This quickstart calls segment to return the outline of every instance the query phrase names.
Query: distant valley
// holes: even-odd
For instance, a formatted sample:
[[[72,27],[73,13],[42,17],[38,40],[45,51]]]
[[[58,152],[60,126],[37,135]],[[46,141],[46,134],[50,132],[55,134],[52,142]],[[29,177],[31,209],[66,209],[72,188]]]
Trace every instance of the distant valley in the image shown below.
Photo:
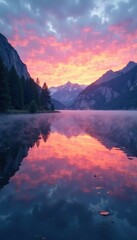
[[[56,87],[52,87],[49,89],[52,97],[55,101],[55,106],[57,106],[57,109],[72,109],[76,110],[79,109],[84,110],[91,109],[106,110],[125,109],[123,110],[130,109],[137,109],[137,63],[130,61],[124,68],[118,71],[114,71],[110,70],[103,74],[99,79],[92,83],[88,86],[82,85],[75,83],[67,82],[66,84]],[[59,103],[56,105],[56,101]]]
[[[52,98],[53,99],[54,99],[58,101],[62,104],[62,108],[64,105],[64,108],[68,108],[73,104],[80,92],[86,88],[88,86],[84,85],[81,85],[77,83],[71,83],[69,80],[66,84],[56,87],[51,87],[49,88]],[[56,104],[55,105],[56,107]]]
[[[44,88],[41,88],[31,77],[27,69],[27,67],[21,60],[18,54],[14,48],[10,45],[5,37],[0,33],[0,57],[2,61],[6,68],[5,69],[6,79],[1,77],[0,82],[2,87],[0,89],[1,103],[5,102],[4,103],[3,108],[6,100],[7,108],[19,109],[27,109],[33,99],[39,108],[40,109],[44,109],[51,110],[55,108],[60,110],[65,109],[72,109],[76,110],[78,109],[85,110],[89,109],[106,110],[120,110],[137,109],[137,63],[132,61],[129,62],[122,70],[116,71],[109,70],[93,83],[88,86],[83,84],[73,83],[69,81],[63,85],[52,87],[49,88],[50,94],[47,99],[48,88],[45,82]],[[6,85],[7,84],[9,85],[9,93],[7,92],[10,95],[5,97],[4,91],[8,91]],[[9,102],[8,97],[11,97]],[[41,93],[44,94],[42,98]],[[6,83],[3,81],[8,81]],[[2,69],[1,72],[2,75]]]

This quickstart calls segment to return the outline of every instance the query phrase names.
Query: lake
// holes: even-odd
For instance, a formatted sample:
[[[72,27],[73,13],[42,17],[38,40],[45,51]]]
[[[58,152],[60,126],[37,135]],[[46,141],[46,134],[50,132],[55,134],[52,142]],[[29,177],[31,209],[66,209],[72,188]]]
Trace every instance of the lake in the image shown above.
[[[128,240],[137,239],[137,112],[133,111],[63,111],[60,113],[0,116],[0,240],[7,240],[101,240],[105,239],[118,240]]]

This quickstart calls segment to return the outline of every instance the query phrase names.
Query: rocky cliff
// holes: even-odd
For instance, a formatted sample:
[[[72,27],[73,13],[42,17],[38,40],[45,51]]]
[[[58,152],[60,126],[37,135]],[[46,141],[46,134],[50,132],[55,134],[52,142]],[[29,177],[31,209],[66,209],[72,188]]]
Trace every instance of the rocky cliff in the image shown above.
[[[131,64],[127,64],[127,65],[124,69],[124,71],[119,71],[117,77],[111,79],[111,80],[103,81],[101,84],[100,80],[98,85],[97,82],[96,82],[90,85],[80,93],[72,107],[72,108],[77,109],[137,109],[137,64],[132,62],[132,66],[131,68]],[[129,71],[127,70],[130,69]]]
[[[7,40],[5,36],[3,36],[0,32],[0,56],[2,59],[5,65],[8,69],[9,71],[13,66],[15,67],[17,74],[18,72],[19,77],[24,77],[25,79],[30,78],[30,74],[29,74],[26,66],[21,60],[17,52],[11,45]]]

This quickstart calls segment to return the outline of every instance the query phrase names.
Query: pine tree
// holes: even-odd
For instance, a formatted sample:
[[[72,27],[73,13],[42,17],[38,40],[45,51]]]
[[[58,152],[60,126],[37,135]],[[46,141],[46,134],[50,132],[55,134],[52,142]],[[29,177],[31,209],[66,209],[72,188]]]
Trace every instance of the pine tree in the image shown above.
[[[38,86],[35,82],[34,85],[34,91],[33,89],[34,93],[34,98],[38,107],[40,106],[40,89],[39,84]]]
[[[17,109],[22,109],[24,104],[23,101],[23,84],[16,71],[14,67],[15,66],[13,66],[10,71],[9,74],[8,78],[9,80],[10,93],[11,101],[11,107]]]
[[[1,58],[0,59],[0,112],[6,112],[7,108],[8,109],[10,102],[9,91],[8,87],[8,83],[6,73],[6,68],[5,68]]]
[[[51,110],[51,103],[52,105],[50,93],[46,83],[44,82],[41,92],[40,98],[41,106],[46,110]]]
[[[30,103],[33,99],[36,103],[38,107],[40,104],[39,87],[34,81],[31,77],[30,79],[29,79],[25,82],[24,95],[25,101],[25,105],[26,107],[29,106]]]
[[[35,101],[36,100],[32,100],[30,103],[29,110],[30,113],[36,113],[37,109],[37,105]]]
[[[38,107],[40,107],[40,91],[41,87],[40,86],[40,82],[39,78],[36,79],[35,88],[35,100],[37,104]]]
[[[36,84],[39,86],[40,86],[40,82],[38,77],[36,80]]]

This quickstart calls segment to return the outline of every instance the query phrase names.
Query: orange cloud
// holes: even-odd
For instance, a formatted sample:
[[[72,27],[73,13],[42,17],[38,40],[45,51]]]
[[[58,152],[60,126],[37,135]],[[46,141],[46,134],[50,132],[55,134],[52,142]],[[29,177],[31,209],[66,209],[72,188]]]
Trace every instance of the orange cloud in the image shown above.
[[[28,38],[22,38],[17,34],[15,34],[14,38],[10,40],[11,44],[17,49],[24,62],[27,64],[29,72],[34,79],[39,78],[42,85],[45,80],[49,86],[55,86],[63,84],[68,81],[77,82],[83,84],[90,84],[96,80],[109,69],[118,70],[126,65],[130,60],[137,61],[137,30],[133,35],[129,33],[125,34],[125,30],[124,26],[118,25],[114,25],[109,27],[109,32],[105,35],[102,36],[101,33],[96,34],[96,31],[91,30],[91,28],[84,28],[81,34],[81,38],[71,40],[64,38],[64,40],[57,40],[56,36],[43,37],[39,37],[32,31],[28,32]],[[115,37],[112,39],[112,32]]]

